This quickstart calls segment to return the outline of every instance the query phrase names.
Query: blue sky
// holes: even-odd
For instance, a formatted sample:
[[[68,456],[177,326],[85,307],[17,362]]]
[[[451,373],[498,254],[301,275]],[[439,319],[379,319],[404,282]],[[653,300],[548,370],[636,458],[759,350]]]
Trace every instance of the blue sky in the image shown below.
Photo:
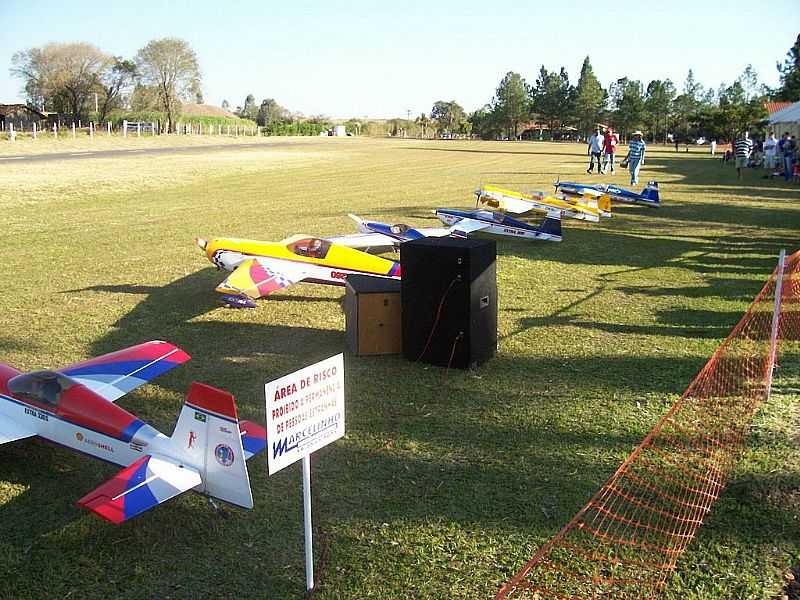
[[[226,98],[235,108],[252,92],[258,101],[270,96],[291,110],[337,117],[388,117],[429,112],[435,100],[456,100],[469,112],[490,101],[498,83],[507,71],[518,71],[532,84],[542,64],[553,71],[565,65],[574,84],[586,54],[603,86],[624,75],[644,81],[670,77],[680,89],[690,67],[700,83],[712,87],[732,82],[750,62],[764,84],[777,85],[776,61],[782,61],[800,31],[800,0],[770,0],[768,11],[757,0],[717,2],[677,0],[655,3],[628,0],[528,2],[505,0],[458,0],[384,2],[377,0],[218,1],[192,0],[119,2],[27,0],[0,0],[0,103],[22,101],[21,81],[9,75],[12,53],[51,42],[86,41],[111,54],[131,57],[150,40],[167,36],[184,38],[195,49],[202,69],[205,102],[219,105]]]

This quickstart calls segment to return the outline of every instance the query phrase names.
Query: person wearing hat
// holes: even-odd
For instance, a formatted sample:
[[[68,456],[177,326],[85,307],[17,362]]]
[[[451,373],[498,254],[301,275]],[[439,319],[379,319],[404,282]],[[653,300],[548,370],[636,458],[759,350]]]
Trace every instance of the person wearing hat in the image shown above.
[[[604,144],[604,136],[602,135],[599,126],[594,130],[594,134],[589,138],[588,149],[590,156],[590,164],[587,173],[592,173],[596,159],[597,165],[597,169],[598,175],[601,171],[601,160]]]
[[[609,127],[606,130],[604,138],[604,161],[602,171],[604,175],[610,166],[611,175],[615,173],[615,162],[614,162],[616,147],[619,141],[617,136],[613,132],[613,128]]]
[[[631,177],[631,186],[638,185],[639,168],[644,165],[646,145],[642,138],[643,135],[641,130],[636,130],[631,135],[632,139],[629,142],[628,152],[623,163],[628,165]]]

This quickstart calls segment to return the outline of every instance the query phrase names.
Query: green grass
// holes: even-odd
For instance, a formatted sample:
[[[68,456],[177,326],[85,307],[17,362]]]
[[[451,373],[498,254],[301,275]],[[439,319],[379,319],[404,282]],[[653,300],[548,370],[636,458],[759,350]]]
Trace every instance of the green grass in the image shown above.
[[[740,185],[732,169],[699,153],[651,152],[643,177],[660,181],[664,208],[620,208],[612,219],[595,225],[565,220],[562,244],[498,242],[499,354],[476,373],[427,368],[396,357],[346,358],[348,436],[313,456],[318,598],[487,598],[578,510],[677,399],[763,285],[781,247],[796,249],[800,224],[797,188],[748,175]],[[149,339],[167,339],[188,350],[194,360],[122,399],[120,404],[170,434],[189,382],[199,380],[234,392],[243,417],[263,421],[263,383],[344,350],[344,321],[338,288],[302,284],[260,303],[255,311],[220,308],[212,288],[222,279],[192,244],[193,237],[229,235],[277,240],[294,233],[329,235],[353,230],[346,213],[430,226],[436,206],[469,207],[478,183],[494,183],[518,189],[549,189],[555,178],[586,180],[584,146],[562,144],[349,140],[300,139],[286,145],[185,156],[139,156],[45,163],[1,163],[0,220],[6,244],[4,292],[0,299],[2,360],[25,370],[55,367]],[[302,598],[304,594],[301,479],[299,464],[268,478],[263,459],[249,463],[256,509],[218,514],[199,495],[187,494],[117,528],[75,507],[75,501],[114,474],[118,469],[36,440],[3,445],[0,454],[0,598]],[[772,598],[783,584],[782,572],[800,562],[800,441],[800,353],[796,346],[783,360],[776,391],[758,415],[748,450],[721,499],[681,561],[665,598]],[[605,179],[626,185],[625,174]]]

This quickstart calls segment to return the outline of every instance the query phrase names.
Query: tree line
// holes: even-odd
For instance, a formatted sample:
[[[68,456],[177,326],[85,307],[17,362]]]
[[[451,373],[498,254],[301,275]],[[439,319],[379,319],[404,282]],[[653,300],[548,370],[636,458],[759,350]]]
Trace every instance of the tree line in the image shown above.
[[[572,85],[565,67],[550,72],[543,64],[533,84],[529,84],[522,75],[510,71],[500,81],[490,102],[468,115],[456,101],[436,101],[429,115],[422,114],[414,122],[416,131],[424,136],[432,129],[440,134],[476,135],[485,139],[517,139],[525,128],[537,129],[536,135],[572,137],[586,134],[599,124],[612,126],[624,135],[641,128],[651,140],[665,141],[668,137],[686,140],[702,136],[720,139],[732,139],[737,132],[761,124],[767,115],[764,102],[768,100],[800,101],[800,34],[783,62],[777,64],[781,83],[775,90],[759,83],[758,75],[750,64],[733,83],[707,88],[697,82],[690,68],[680,91],[670,79],[654,79],[644,85],[641,81],[622,76],[605,89],[595,75],[588,55],[584,60],[577,83]]]
[[[604,88],[595,75],[588,55],[583,62],[578,80],[573,86],[564,67],[552,72],[542,65],[533,83],[528,83],[520,73],[508,72],[498,84],[491,102],[469,114],[454,100],[435,102],[429,114],[422,113],[414,120],[394,119],[382,125],[353,119],[347,125],[353,133],[429,136],[434,134],[476,136],[486,139],[514,139],[533,127],[540,135],[555,138],[586,134],[599,123],[611,125],[624,135],[635,129],[643,129],[651,140],[665,140],[669,134],[681,140],[702,136],[730,140],[736,132],[761,123],[766,116],[764,100],[800,100],[800,34],[784,60],[776,65],[780,73],[780,86],[773,90],[759,83],[757,72],[749,65],[733,83],[707,88],[697,82],[690,68],[680,91],[670,79],[654,79],[646,84],[623,76]],[[175,37],[150,41],[130,59],[110,55],[87,43],[52,43],[13,54],[11,73],[23,80],[28,103],[39,110],[56,112],[80,122],[89,116],[101,123],[114,111],[163,116],[167,131],[174,131],[183,102],[203,103],[200,67],[195,53],[188,43]],[[253,94],[248,94],[243,104],[232,112],[238,117],[252,121],[274,134],[297,133],[314,134],[331,126],[323,115],[302,118],[267,97],[258,105]],[[221,108],[231,110],[227,100]]]

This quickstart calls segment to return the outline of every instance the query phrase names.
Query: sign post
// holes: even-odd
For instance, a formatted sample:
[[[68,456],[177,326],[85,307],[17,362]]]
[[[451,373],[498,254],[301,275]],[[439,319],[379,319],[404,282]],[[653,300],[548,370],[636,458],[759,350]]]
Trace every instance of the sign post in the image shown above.
[[[314,587],[311,497],[311,472],[310,457],[311,453],[342,437],[345,433],[344,372],[343,354],[339,354],[266,384],[265,390],[268,449],[268,470],[271,475],[302,458],[303,472],[306,587],[309,591]]]

